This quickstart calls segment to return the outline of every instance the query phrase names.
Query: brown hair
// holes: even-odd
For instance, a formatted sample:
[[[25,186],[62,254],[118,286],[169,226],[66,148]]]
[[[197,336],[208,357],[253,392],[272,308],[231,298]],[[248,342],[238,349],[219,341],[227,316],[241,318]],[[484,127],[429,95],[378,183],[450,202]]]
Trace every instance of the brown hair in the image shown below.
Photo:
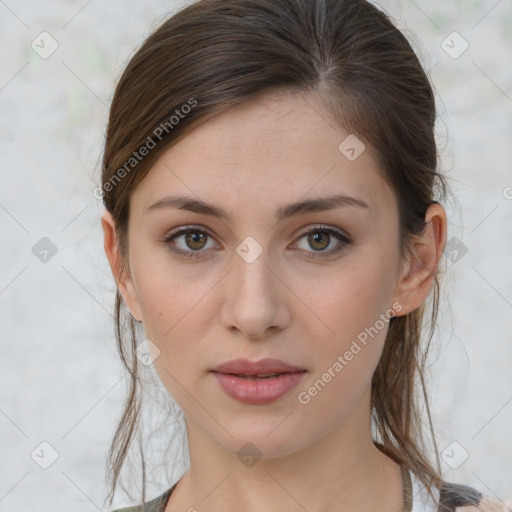
[[[394,26],[387,15],[365,0],[199,0],[170,17],[149,36],[128,63],[117,85],[110,110],[102,168],[103,203],[114,218],[122,263],[128,268],[128,224],[130,195],[162,153],[201,123],[241,102],[278,89],[301,94],[310,91],[319,91],[327,109],[342,126],[376,148],[382,175],[396,193],[399,209],[401,262],[409,250],[411,237],[424,232],[426,207],[446,197],[447,187],[444,176],[438,172],[438,154],[434,132],[436,110],[432,87],[414,51],[402,32]],[[441,473],[425,383],[425,361],[437,318],[439,297],[439,272],[436,268],[429,336],[422,351],[422,323],[427,301],[410,314],[391,318],[383,353],[372,380],[372,416],[382,450],[398,462],[403,462],[428,487],[441,485]],[[130,379],[130,386],[122,417],[110,448],[107,464],[111,505],[122,467],[139,425],[141,382],[135,354],[137,339],[133,317],[128,319],[131,342],[124,344],[122,320],[123,300],[118,290],[115,304],[117,348]],[[436,459],[436,468],[429,460],[419,406],[419,397],[424,400],[429,432]],[[142,454],[142,501],[145,501],[145,466]]]

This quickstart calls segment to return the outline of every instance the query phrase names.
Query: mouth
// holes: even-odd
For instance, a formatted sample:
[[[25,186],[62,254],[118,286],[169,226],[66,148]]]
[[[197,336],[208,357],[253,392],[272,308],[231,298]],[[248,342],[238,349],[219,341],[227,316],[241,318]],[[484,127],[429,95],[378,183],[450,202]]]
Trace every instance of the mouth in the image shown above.
[[[306,373],[306,370],[303,370],[295,372],[277,372],[265,374],[248,374],[228,373],[212,371],[212,373],[222,375],[235,377],[240,379],[249,380],[268,380],[278,378],[282,376]]]
[[[237,359],[219,366],[210,372],[226,395],[242,403],[252,405],[264,405],[275,401],[289,393],[293,388],[297,386],[307,373],[305,369],[285,363],[275,359],[265,359],[258,362],[251,362],[247,360]]]
[[[287,363],[277,359],[266,358],[259,361],[252,361],[244,359],[235,359],[219,365],[212,370],[213,372],[246,377],[271,378],[285,373],[293,373],[307,370]]]
[[[294,373],[292,372],[275,373],[265,374],[258,374],[254,375],[230,373],[216,372],[213,373],[222,373],[225,375],[232,375],[241,378],[245,378],[249,380],[266,379],[273,378],[277,377],[286,373]]]

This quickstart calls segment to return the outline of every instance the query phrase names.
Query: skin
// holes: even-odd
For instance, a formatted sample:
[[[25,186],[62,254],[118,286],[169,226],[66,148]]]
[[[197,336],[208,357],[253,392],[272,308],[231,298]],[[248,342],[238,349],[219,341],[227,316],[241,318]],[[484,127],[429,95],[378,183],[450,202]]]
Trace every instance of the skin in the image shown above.
[[[354,339],[394,305],[396,317],[417,309],[424,301],[433,285],[435,272],[446,242],[446,214],[441,205],[431,205],[426,213],[427,229],[415,242],[399,273],[398,210],[395,194],[379,175],[376,156],[370,145],[352,162],[337,148],[349,133],[334,123],[316,93],[298,96],[274,93],[239,105],[199,126],[161,157],[131,196],[129,227],[129,272],[121,272],[112,216],[106,211],[102,218],[105,251],[118,287],[133,316],[143,322],[145,334],[160,351],[153,364],[164,386],[185,413],[191,464],[168,501],[166,512],[182,510],[219,511],[365,511],[398,512],[403,506],[400,467],[373,445],[370,427],[370,384],[383,348],[388,324],[306,405],[297,400],[298,393],[309,389],[350,346]],[[209,371],[217,365],[237,357],[253,360],[274,357],[308,370],[299,387],[269,405],[245,405],[225,395]],[[303,213],[276,223],[275,212],[283,204],[338,193],[362,198],[370,208],[347,206],[325,211]],[[229,220],[172,208],[147,211],[149,205],[169,194],[187,195],[222,207],[233,217]],[[191,225],[209,232],[209,237],[188,242],[183,234],[173,245],[198,256],[189,258],[174,254],[162,239],[176,228]],[[304,234],[321,225],[340,230],[352,239],[335,254],[314,258],[338,248],[340,243],[333,235],[326,241],[310,242]],[[250,264],[235,251],[247,236],[253,237],[264,251]],[[249,441],[261,451],[261,458],[250,468],[241,463],[236,453]]]

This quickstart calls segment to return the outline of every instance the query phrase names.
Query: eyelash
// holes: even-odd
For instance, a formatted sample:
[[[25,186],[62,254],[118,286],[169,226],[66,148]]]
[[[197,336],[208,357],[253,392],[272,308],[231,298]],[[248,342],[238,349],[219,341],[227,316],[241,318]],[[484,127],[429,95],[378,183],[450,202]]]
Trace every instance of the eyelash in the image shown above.
[[[341,242],[339,247],[333,250],[323,252],[315,250],[316,254],[307,257],[316,258],[325,258],[331,256],[340,252],[343,248],[351,243],[349,239],[339,231],[329,227],[321,225],[302,233],[299,240],[312,233],[319,232],[332,234],[340,242]],[[169,246],[170,250],[178,255],[190,258],[198,257],[200,252],[205,252],[201,250],[192,251],[184,251],[175,247],[170,247],[173,241],[180,236],[191,233],[200,233],[212,238],[213,238],[207,231],[189,226],[173,232],[163,239],[162,242]]]

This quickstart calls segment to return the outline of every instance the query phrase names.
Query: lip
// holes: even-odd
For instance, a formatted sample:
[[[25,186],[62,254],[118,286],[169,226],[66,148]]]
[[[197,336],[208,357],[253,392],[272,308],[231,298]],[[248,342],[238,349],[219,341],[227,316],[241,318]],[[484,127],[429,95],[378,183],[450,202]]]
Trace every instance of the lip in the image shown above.
[[[216,367],[211,373],[223,391],[230,397],[245,404],[256,405],[262,405],[270,403],[284,396],[297,386],[307,372],[305,369],[290,365],[280,360],[267,358],[254,362],[242,359],[231,360]],[[276,376],[263,378],[255,376],[276,373]]]
[[[290,373],[294,372],[305,371],[304,369],[284,362],[278,359],[267,358],[252,362],[248,359],[238,359],[230,360],[214,368],[213,371],[218,373],[240,375],[253,375],[271,373]]]

